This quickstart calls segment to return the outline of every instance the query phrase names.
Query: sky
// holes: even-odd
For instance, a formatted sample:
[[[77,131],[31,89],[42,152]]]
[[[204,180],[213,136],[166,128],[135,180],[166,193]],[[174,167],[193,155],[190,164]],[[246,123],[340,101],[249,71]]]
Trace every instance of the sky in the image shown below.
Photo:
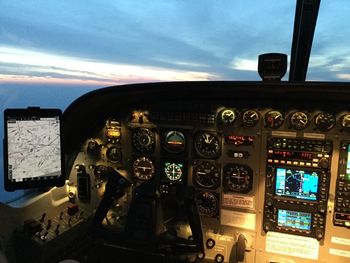
[[[190,0],[175,0],[171,1],[159,0],[32,0],[0,0],[0,109],[32,106],[65,108],[75,99],[89,90],[120,84],[165,81],[200,80],[260,80],[257,70],[258,55],[264,53],[284,53],[290,56],[296,0]],[[311,55],[307,80],[332,81],[350,81],[350,0],[322,0]],[[2,156],[0,156],[0,175],[3,169]],[[1,113],[0,123],[4,123]],[[1,128],[0,138],[4,137]],[[284,79],[288,80],[288,72]]]
[[[247,0],[243,1],[219,0],[178,0],[174,1],[154,0],[150,1],[138,0],[103,0],[99,1],[87,0],[33,1],[1,0],[0,8],[0,83],[88,85],[93,86],[106,86],[127,83],[178,80],[260,80],[256,71],[258,54],[270,52],[290,53],[296,0]],[[350,4],[349,0],[322,0],[308,78],[312,80],[324,80],[349,81],[350,55],[350,27],[346,26],[349,22]]]

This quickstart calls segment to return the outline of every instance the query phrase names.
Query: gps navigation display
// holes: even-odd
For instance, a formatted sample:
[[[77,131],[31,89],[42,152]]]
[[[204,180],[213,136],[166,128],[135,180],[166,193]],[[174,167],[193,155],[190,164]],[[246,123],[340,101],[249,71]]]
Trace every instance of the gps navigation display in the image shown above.
[[[5,186],[7,190],[45,186],[62,185],[62,181],[63,174],[62,169],[63,165],[61,131],[61,110],[46,110],[35,108],[33,109],[19,109],[7,110],[5,113],[5,171]]]
[[[311,229],[311,213],[297,211],[293,211],[280,209],[278,211],[278,216],[277,220],[278,222],[278,226],[285,227],[302,230],[306,230],[306,231]]]
[[[275,194],[279,196],[302,199],[305,200],[316,201],[317,199],[319,176],[317,171],[306,170],[300,169],[280,168],[276,168],[275,172],[275,178],[276,182],[275,189]]]

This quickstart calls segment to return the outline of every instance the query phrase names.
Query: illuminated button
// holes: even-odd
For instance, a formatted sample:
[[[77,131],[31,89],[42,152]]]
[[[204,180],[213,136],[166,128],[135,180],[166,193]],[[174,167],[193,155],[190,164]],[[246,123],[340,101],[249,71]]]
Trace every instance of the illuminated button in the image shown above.
[[[306,166],[311,166],[311,164],[312,163],[308,162],[307,161]]]
[[[290,161],[285,162],[290,165],[293,163]]]
[[[279,163],[279,160],[274,160],[274,163]]]
[[[327,154],[324,155],[325,158],[329,158],[330,156]]]
[[[298,162],[296,161],[293,162],[294,165],[298,165]]]
[[[285,160],[281,160],[280,162],[281,164],[285,164]]]
[[[323,155],[322,154],[318,154],[317,157],[323,157]]]
[[[274,161],[272,159],[268,159],[267,161],[268,163],[272,163]]]
[[[272,150],[268,150],[268,151],[269,154],[273,154],[274,151]]]
[[[318,162],[320,160],[315,158],[314,157],[313,162]],[[321,157],[322,157],[322,156],[321,155]]]
[[[304,166],[306,164],[304,162],[300,162],[299,165]]]
[[[313,163],[312,166],[314,167],[318,167],[318,164],[316,163],[317,164]]]

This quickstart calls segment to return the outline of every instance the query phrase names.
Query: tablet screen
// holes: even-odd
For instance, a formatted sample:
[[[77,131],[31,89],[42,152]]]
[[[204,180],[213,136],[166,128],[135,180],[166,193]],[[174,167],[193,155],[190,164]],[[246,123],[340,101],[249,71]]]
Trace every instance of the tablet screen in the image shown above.
[[[62,185],[64,181],[63,168],[63,164],[61,126],[61,120],[62,114],[60,110],[52,109],[30,109],[9,109],[5,111],[5,141],[4,146],[6,150],[4,155],[5,157],[5,187],[9,190],[47,186]]]

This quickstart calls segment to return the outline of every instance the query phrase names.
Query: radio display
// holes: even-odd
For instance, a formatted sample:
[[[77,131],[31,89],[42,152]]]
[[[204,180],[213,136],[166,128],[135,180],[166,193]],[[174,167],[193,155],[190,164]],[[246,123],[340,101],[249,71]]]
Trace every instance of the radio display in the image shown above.
[[[317,171],[298,169],[284,168],[280,167],[275,169],[275,182],[276,180],[275,188],[275,195],[280,196],[299,199],[305,200],[316,201],[318,192],[319,175]]]
[[[348,144],[347,151],[347,159],[346,170],[346,174],[345,179],[346,181],[350,181],[350,144]]]
[[[312,214],[307,212],[303,212],[295,211],[288,210],[278,209],[278,215],[277,222],[278,226],[307,231],[311,230],[311,222]]]
[[[294,159],[311,160],[314,158],[313,155],[313,153],[309,152],[288,151],[286,151],[274,150],[272,154],[269,154],[269,158],[283,158]]]

